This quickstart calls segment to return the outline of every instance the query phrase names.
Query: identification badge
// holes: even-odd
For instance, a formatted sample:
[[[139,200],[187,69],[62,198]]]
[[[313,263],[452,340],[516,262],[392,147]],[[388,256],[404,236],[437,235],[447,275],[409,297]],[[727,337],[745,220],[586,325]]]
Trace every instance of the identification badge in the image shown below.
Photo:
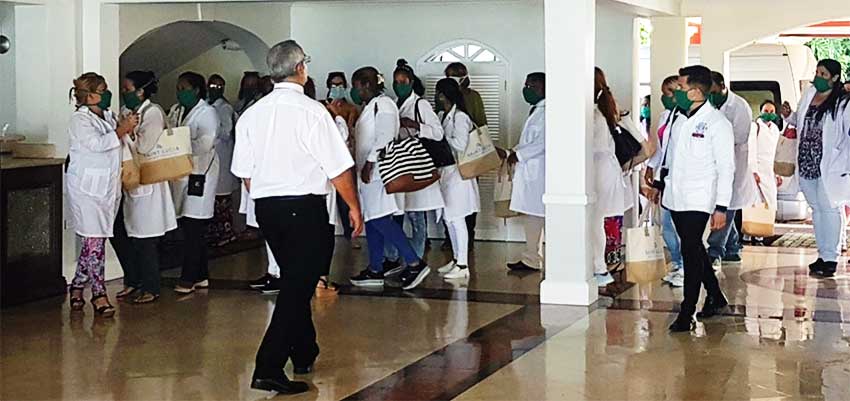
[[[699,122],[695,128],[695,132],[692,133],[692,137],[697,138],[703,138],[705,137],[705,133],[708,127],[707,123],[703,122]]]

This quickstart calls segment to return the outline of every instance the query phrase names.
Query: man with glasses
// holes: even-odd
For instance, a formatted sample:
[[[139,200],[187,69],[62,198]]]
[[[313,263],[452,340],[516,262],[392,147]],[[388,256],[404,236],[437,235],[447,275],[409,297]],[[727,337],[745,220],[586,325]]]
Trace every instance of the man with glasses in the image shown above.
[[[237,124],[232,172],[243,181],[253,201],[259,227],[281,269],[280,287],[272,318],[257,354],[251,388],[292,395],[309,390],[307,383],[290,381],[283,370],[288,360],[292,359],[295,375],[310,373],[319,351],[311,313],[311,301],[318,279],[329,271],[334,245],[334,233],[329,221],[326,198],[333,186],[350,208],[349,216],[356,236],[362,232],[363,220],[351,170],[354,164],[345,142],[324,106],[304,95],[304,86],[308,79],[308,58],[296,41],[288,40],[275,45],[266,57],[274,84],[273,90],[244,113]]]

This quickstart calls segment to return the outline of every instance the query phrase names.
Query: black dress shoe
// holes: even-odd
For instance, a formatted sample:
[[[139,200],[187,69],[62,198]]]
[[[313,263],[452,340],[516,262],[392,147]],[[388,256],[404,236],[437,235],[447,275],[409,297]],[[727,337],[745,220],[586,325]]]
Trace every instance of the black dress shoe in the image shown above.
[[[507,264],[508,269],[515,271],[538,271],[539,269],[526,265],[524,262],[520,261],[521,262],[511,263]]]
[[[669,327],[669,331],[673,333],[688,332],[695,329],[696,325],[695,321],[691,318],[684,318],[678,317]]]
[[[306,392],[309,390],[309,386],[305,382],[291,381],[285,377],[279,378],[253,378],[251,385],[252,389],[267,391],[273,391],[282,394],[297,394]]]
[[[295,366],[294,369],[294,373],[297,375],[305,375],[309,374],[313,372],[313,364],[308,364],[310,365],[302,366]]]
[[[703,307],[702,311],[697,313],[697,317],[701,319],[705,319],[720,315],[727,312],[728,302],[725,297],[721,295],[720,298],[713,298],[707,299]]]

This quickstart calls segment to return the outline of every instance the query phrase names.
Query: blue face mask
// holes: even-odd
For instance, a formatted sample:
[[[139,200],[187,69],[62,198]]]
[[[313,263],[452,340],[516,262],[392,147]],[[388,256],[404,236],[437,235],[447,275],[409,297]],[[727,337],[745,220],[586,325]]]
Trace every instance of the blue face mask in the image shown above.
[[[333,85],[330,89],[328,96],[328,99],[335,100],[345,99],[346,91],[346,89],[341,85]]]

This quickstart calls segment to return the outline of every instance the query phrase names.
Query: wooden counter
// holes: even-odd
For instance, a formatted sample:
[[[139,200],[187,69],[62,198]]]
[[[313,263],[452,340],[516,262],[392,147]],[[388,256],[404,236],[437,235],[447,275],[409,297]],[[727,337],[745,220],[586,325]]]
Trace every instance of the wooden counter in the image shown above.
[[[6,306],[62,294],[66,291],[66,281],[62,274],[63,159],[16,159],[4,155],[0,159],[0,283],[2,290],[0,302]]]

